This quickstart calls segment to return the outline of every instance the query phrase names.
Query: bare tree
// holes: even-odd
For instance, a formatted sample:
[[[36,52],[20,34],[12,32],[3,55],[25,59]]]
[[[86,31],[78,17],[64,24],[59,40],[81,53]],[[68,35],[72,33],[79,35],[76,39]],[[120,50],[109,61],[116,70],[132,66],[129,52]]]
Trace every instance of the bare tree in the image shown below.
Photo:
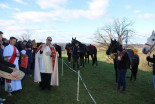
[[[115,19],[113,20],[113,24],[106,24],[100,31],[99,28],[95,34],[94,33],[95,37],[95,42],[97,42],[97,43],[106,45],[106,46],[110,43],[111,39],[115,39],[113,38],[117,39],[117,40],[121,45],[125,39],[128,38],[132,37],[132,36],[134,32],[132,28],[133,22],[131,21],[129,21],[125,18],[124,18],[120,21],[119,19]]]
[[[24,33],[19,36],[17,36],[17,39],[20,41],[28,40],[31,39],[32,34],[31,34],[29,30],[26,30],[26,33]]]

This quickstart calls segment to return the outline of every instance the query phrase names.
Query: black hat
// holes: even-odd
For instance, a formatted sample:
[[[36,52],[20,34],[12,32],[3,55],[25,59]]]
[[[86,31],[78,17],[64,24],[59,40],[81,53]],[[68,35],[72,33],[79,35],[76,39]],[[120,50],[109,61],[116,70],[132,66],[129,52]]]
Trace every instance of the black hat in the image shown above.
[[[23,42],[27,42],[25,39]]]

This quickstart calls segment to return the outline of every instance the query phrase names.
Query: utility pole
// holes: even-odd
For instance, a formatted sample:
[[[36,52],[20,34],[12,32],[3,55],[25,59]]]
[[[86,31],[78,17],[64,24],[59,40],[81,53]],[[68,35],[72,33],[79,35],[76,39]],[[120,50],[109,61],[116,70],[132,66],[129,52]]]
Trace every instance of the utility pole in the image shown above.
[[[126,48],[127,48],[128,38],[128,30],[126,30],[126,41],[125,39],[126,44]]]

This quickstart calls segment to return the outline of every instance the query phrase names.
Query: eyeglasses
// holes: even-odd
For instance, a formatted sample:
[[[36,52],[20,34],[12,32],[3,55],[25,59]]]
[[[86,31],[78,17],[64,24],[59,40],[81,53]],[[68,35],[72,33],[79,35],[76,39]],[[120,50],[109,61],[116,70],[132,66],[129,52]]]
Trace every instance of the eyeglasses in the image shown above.
[[[48,41],[53,41],[49,39],[48,39]]]

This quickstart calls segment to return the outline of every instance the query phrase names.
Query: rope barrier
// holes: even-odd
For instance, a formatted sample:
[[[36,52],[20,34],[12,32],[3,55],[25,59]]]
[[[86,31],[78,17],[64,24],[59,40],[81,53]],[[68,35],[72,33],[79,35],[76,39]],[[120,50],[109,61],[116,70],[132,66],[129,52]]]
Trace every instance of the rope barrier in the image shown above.
[[[79,77],[83,84],[91,99],[92,99],[92,101],[94,102],[94,104],[96,104],[96,102],[95,100],[89,91],[80,74],[79,74]],[[78,73],[78,72],[72,69],[69,65],[67,65],[67,63],[63,61],[63,62],[70,70],[72,70],[73,72]],[[79,101],[78,96],[79,96],[77,92],[77,101]],[[63,59],[62,59],[63,60]],[[77,91],[78,92],[78,91]]]

